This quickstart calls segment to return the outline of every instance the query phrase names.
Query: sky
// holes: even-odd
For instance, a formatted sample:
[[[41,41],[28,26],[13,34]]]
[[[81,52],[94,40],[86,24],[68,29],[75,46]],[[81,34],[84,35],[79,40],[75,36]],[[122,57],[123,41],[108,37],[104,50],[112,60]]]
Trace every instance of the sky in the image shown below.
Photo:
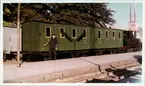
[[[128,28],[129,17],[130,13],[130,4],[131,4],[132,8],[132,15],[133,19],[134,19],[133,15],[134,17],[134,4],[136,8],[136,19],[138,27],[142,27],[140,28],[144,27],[142,26],[143,16],[143,4],[141,3],[136,3],[136,4],[130,3],[109,3],[108,5],[108,9],[109,8],[115,11],[115,13],[113,13],[113,17],[116,21],[115,25],[113,25],[117,28]]]

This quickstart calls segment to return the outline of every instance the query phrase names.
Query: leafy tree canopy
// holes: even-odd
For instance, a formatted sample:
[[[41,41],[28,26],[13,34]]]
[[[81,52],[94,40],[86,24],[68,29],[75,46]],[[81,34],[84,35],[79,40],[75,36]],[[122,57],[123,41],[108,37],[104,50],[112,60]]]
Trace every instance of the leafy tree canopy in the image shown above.
[[[111,25],[115,23],[115,20],[111,17],[113,17],[113,13],[114,11],[108,8],[107,7],[108,4],[104,3],[36,3],[21,3],[20,14],[21,15],[20,18],[21,23],[29,21],[38,21],[51,23],[68,24],[79,25],[84,26],[101,27],[106,27],[106,25]],[[4,11],[3,14],[4,21],[16,23],[17,19],[17,11],[18,3],[14,3],[10,4],[4,4],[3,11]]]

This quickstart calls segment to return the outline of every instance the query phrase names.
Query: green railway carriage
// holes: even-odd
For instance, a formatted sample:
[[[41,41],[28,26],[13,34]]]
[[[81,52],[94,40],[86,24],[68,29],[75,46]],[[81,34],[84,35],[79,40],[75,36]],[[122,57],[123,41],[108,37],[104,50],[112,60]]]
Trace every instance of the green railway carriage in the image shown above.
[[[97,49],[98,50],[99,48],[99,52],[101,49],[101,52],[108,51],[106,52],[114,53],[118,51],[119,51],[120,48],[123,47],[123,31],[121,30],[115,29],[101,28],[95,28],[95,37],[94,35],[95,43],[94,41],[95,45],[95,49]]]
[[[80,26],[70,25],[58,24],[54,24],[38,22],[24,22],[22,26],[22,51],[28,53],[28,52],[32,54],[33,53],[48,53],[49,46],[44,48],[44,46],[50,39],[51,38],[51,34],[56,34],[56,36],[58,40],[58,47],[57,52],[65,53],[65,55],[67,51],[70,55],[74,54],[80,55],[83,53],[88,53],[94,51],[93,53],[97,53],[97,50],[101,51],[100,50],[118,49],[123,46],[123,31],[121,30],[105,28],[97,28]],[[43,47],[44,49],[42,50]],[[75,53],[74,52],[75,50]]]
[[[95,40],[96,40],[95,44],[95,48],[119,48],[123,46],[122,41],[123,43],[123,34],[122,30],[112,29],[97,28],[95,28]]]
[[[51,24],[36,22],[28,22],[23,24],[23,28],[22,35],[23,35],[22,40],[23,42],[22,47],[23,45],[22,50],[24,51],[48,51],[49,48],[47,47],[43,48],[45,49],[43,50],[42,49],[46,43],[46,42],[50,40],[51,36],[51,34],[56,34],[56,38],[57,36],[59,46],[58,47],[58,51],[70,50],[74,50],[74,43],[69,41],[61,32],[65,32],[69,35],[68,36],[72,38],[72,40],[76,40],[77,38],[78,37],[85,31],[86,34],[80,42],[76,42],[76,47],[75,49],[77,50],[88,49],[90,48],[89,44],[90,46],[89,30],[91,29],[77,26],[66,25],[56,24]]]

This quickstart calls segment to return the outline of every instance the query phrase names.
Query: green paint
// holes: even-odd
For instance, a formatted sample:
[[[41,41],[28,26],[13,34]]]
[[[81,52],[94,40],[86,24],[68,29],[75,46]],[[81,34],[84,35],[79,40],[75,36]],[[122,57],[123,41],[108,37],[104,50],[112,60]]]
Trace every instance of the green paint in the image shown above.
[[[23,31],[23,51],[48,51],[49,47],[49,46],[44,47],[44,46],[49,39],[50,41],[50,38],[47,38],[45,34],[46,34],[45,29],[46,25],[47,26],[51,27],[51,34],[56,34],[56,36],[58,40],[58,50],[56,51],[73,50],[80,50],[87,49],[104,48],[115,48],[122,47],[123,45],[123,37],[122,32],[121,30],[109,29],[99,28],[85,27],[70,25],[55,24],[51,24],[36,22],[28,22],[23,24],[22,33]],[[83,38],[80,42],[77,42],[77,40],[74,48],[74,42],[70,42],[68,39],[64,38],[60,38],[60,30],[61,28],[65,28],[65,32],[71,37],[72,37],[73,33],[73,29],[75,29],[77,30],[77,34],[76,32],[77,37],[76,38],[72,38],[74,40],[82,34],[85,29],[87,30],[87,38]],[[98,39],[98,33],[99,29],[101,32],[101,39]],[[109,37],[107,40],[106,37],[106,31],[109,31]],[[113,39],[112,34],[113,30],[115,33],[115,39]],[[121,34],[121,39],[119,39],[119,31]],[[44,50],[41,49],[44,48]]]

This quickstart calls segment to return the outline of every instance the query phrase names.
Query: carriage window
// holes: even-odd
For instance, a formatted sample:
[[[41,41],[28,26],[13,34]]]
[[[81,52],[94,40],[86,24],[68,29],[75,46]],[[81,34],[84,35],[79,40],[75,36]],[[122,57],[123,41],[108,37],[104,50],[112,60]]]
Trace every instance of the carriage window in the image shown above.
[[[64,38],[64,34],[61,34],[65,32],[65,30],[66,29],[62,28],[60,30],[60,38]]]
[[[101,31],[98,31],[98,38],[101,38]]]
[[[87,30],[83,30],[84,36],[82,36],[86,38],[87,36]]]
[[[119,31],[119,40],[121,37],[121,35]]]
[[[76,37],[76,29],[73,29],[73,37]]]
[[[106,34],[106,38],[109,38],[109,35],[107,30]]]
[[[46,29],[46,36],[49,37],[51,36],[51,28],[47,26]]]
[[[113,37],[115,37],[115,32],[113,32]]]

